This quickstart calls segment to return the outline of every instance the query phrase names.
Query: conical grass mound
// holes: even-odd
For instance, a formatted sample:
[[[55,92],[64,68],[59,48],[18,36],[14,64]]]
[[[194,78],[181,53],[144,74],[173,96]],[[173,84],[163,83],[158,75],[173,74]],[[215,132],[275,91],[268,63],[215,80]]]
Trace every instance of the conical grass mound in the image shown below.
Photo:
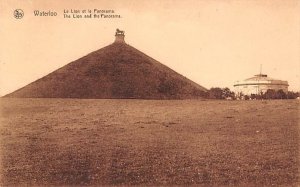
[[[57,70],[43,77],[16,91],[5,96],[6,97],[35,98],[78,98],[101,99],[127,99],[131,98],[138,99],[184,99],[201,98],[205,96],[207,90],[203,87],[193,82],[138,50],[132,47],[124,42],[124,33],[120,34],[116,34],[116,39],[114,43],[89,54],[77,60],[72,62]]]

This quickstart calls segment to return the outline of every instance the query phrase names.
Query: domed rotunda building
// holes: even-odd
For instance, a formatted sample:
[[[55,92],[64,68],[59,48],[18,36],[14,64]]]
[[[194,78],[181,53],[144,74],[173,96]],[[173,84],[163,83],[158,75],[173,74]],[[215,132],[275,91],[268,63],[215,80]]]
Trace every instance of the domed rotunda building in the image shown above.
[[[266,74],[261,74],[261,73],[257,75],[256,75],[253,77],[246,79],[242,81],[238,81],[234,83],[235,93],[238,94],[242,93],[245,95],[258,94],[265,93],[268,89],[272,89],[276,91],[281,90],[283,90],[286,94],[288,91],[288,86],[289,86],[287,81],[279,80],[268,77]]]

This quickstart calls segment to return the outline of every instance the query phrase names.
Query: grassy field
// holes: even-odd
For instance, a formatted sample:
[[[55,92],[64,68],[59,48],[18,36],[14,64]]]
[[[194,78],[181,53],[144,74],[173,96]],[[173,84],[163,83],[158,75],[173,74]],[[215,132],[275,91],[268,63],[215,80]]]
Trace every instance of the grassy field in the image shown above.
[[[0,100],[1,112],[0,125],[1,166],[0,185],[22,186],[27,185],[145,185],[208,185],[269,186],[273,185],[296,186],[299,181],[299,143],[300,102],[296,100],[256,101],[211,101],[189,100],[170,101],[136,100],[87,100],[65,99],[2,99]]]

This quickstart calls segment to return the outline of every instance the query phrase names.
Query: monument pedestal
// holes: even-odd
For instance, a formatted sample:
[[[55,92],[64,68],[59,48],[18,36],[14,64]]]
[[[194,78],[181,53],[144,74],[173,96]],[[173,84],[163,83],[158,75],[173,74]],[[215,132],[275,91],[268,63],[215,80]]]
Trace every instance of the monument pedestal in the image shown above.
[[[125,39],[124,41],[125,35],[123,34],[116,34],[115,37],[115,42],[120,43],[125,43]]]

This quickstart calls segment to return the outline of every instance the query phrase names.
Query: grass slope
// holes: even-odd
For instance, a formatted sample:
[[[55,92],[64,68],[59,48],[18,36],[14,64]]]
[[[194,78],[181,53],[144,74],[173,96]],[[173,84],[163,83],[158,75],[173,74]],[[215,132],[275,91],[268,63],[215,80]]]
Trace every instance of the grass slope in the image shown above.
[[[298,100],[266,101],[215,101],[181,100],[174,101],[162,100],[99,100],[55,99],[2,99],[0,104],[1,108],[0,129],[1,166],[0,185],[22,186],[29,185],[125,185],[187,185],[220,186],[227,185],[250,186],[269,186],[273,185],[294,186],[299,185],[299,104]]]

